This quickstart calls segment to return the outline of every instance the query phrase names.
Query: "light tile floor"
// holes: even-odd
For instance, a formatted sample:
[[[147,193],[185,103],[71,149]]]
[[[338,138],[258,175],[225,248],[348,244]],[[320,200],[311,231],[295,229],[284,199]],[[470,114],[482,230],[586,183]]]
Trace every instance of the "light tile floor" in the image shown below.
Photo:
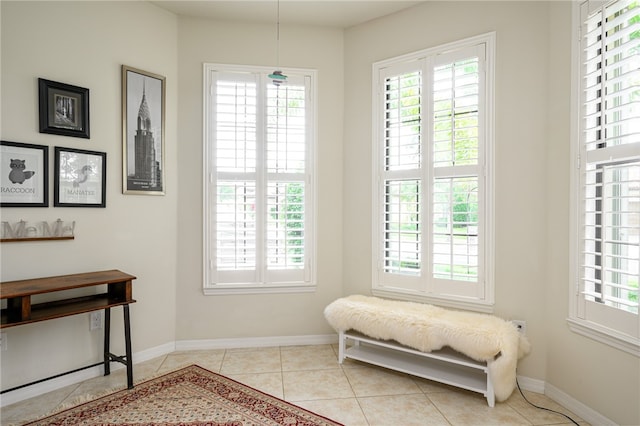
[[[134,381],[138,381],[191,364],[196,364],[270,394],[347,425],[409,426],[414,425],[564,425],[573,424],[563,416],[535,408],[528,404],[516,390],[508,400],[490,409],[482,395],[369,365],[348,360],[341,366],[337,361],[337,346],[326,345],[258,348],[176,352],[134,365]],[[125,369],[119,369],[108,376],[95,378],[2,408],[0,414],[2,425],[21,424],[50,412],[63,404],[82,398],[90,399],[114,388],[125,388]],[[524,391],[527,398],[535,404],[567,414],[584,426],[586,422],[542,394]]]

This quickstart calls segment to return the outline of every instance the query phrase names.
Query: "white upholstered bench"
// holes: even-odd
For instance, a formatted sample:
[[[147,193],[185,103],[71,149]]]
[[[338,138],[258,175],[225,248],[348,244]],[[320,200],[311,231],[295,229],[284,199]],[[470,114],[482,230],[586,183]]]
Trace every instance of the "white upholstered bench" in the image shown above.
[[[339,333],[339,361],[342,365],[344,360],[348,358],[406,373],[483,394],[487,400],[489,407],[495,407],[495,394],[486,362],[479,362],[449,348],[431,352],[421,352],[393,341],[384,341],[370,338],[353,330]]]
[[[515,389],[517,360],[530,351],[529,342],[523,334],[519,333],[515,325],[495,316],[470,312],[455,311],[420,303],[390,300],[360,295],[355,295],[335,300],[325,308],[325,317],[329,323],[339,334],[339,361],[350,358],[481,393],[486,397],[489,406],[493,407],[495,402],[506,400]]]

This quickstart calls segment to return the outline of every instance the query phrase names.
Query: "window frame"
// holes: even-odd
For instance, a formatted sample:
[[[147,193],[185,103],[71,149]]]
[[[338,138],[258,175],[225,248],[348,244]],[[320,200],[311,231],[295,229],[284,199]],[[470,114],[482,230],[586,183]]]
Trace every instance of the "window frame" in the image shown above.
[[[570,189],[571,193],[570,212],[570,251],[569,312],[567,320],[569,328],[574,332],[620,350],[640,357],[640,338],[628,334],[616,328],[616,324],[622,317],[620,310],[602,305],[586,312],[585,307],[590,303],[582,293],[583,261],[583,235],[585,226],[583,217],[585,212],[582,191],[582,169],[586,167],[587,159],[583,152],[583,99],[581,82],[583,78],[582,53],[582,29],[583,21],[581,11],[583,7],[596,9],[614,2],[612,1],[586,1],[584,2],[574,2],[572,6],[571,108],[570,148]],[[633,151],[633,147],[621,145],[621,149],[615,151],[625,154]],[[636,327],[640,328],[640,315],[636,315]]]
[[[283,73],[293,79],[303,80],[306,88],[305,105],[305,137],[306,151],[304,176],[305,188],[305,260],[303,278],[297,281],[268,281],[267,277],[277,277],[283,274],[269,272],[265,260],[261,268],[256,265],[253,280],[239,280],[235,282],[213,282],[217,275],[216,264],[215,234],[216,212],[216,150],[215,145],[216,119],[212,115],[216,109],[215,88],[215,72],[253,75],[258,83],[257,96],[266,98],[269,85],[274,83],[267,76],[273,72],[273,68],[258,66],[239,65],[212,63],[203,63],[203,70],[203,294],[208,295],[315,292],[317,285],[316,271],[317,243],[317,166],[316,162],[317,130],[317,70],[298,68],[282,68]],[[267,150],[266,135],[266,105],[257,107],[257,114],[264,113],[257,117],[256,135],[261,132],[263,140],[263,150]],[[270,183],[281,181],[267,178],[268,173],[264,170],[262,184],[257,195],[265,199],[261,202],[267,205],[267,189]],[[267,230],[265,226],[258,225],[258,238],[262,238],[266,248]],[[265,169],[267,160],[263,153],[257,152],[257,161],[261,161]],[[266,224],[268,219],[263,211],[261,223]],[[263,254],[267,256],[265,247]]]
[[[431,303],[449,307],[492,313],[494,305],[494,257],[495,248],[494,221],[494,138],[495,54],[496,32],[491,32],[377,62],[372,66],[372,122],[373,126],[372,183],[372,293],[377,296]],[[454,52],[472,49],[484,45],[484,77],[481,82],[484,86],[484,99],[480,100],[480,114],[484,114],[484,129],[480,136],[484,145],[482,156],[478,158],[478,179],[484,183],[483,207],[477,208],[483,215],[481,226],[484,230],[483,240],[478,249],[482,257],[477,266],[483,270],[483,282],[477,282],[478,289],[472,298],[458,285],[460,281],[450,281],[453,285],[448,288],[437,285],[436,280],[424,274],[428,269],[422,268],[422,274],[419,278],[421,289],[407,290],[407,277],[395,276],[396,286],[383,283],[381,278],[382,272],[383,231],[384,199],[382,153],[385,146],[383,137],[385,109],[381,103],[386,68],[395,67],[403,73],[416,69],[415,63],[423,62],[419,66],[424,76],[428,66],[434,67],[441,62],[437,59]],[[424,110],[424,106],[431,97],[432,84],[423,82],[421,86],[424,90],[422,105],[422,137],[431,157],[431,137],[425,135],[433,130],[431,108]],[[431,208],[422,201],[422,234],[431,235]],[[432,167],[422,167],[421,178],[422,185],[433,185],[435,176]],[[423,257],[420,262],[424,265],[431,262],[432,245],[426,250],[422,248]],[[430,243],[423,241],[423,247]]]

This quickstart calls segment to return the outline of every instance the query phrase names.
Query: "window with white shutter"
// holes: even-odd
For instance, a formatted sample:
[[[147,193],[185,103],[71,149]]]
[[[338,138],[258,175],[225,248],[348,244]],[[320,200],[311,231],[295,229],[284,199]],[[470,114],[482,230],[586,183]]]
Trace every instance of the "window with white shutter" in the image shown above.
[[[493,145],[493,65],[495,33],[485,35],[387,60],[374,64],[373,81],[374,116],[373,261],[373,293],[382,296],[430,301],[445,305],[491,312],[493,301],[492,157]]]
[[[577,162],[574,181],[576,195],[575,215],[573,219],[576,235],[574,243],[575,270],[572,292],[570,323],[573,329],[633,353],[640,354],[640,318],[638,314],[638,284],[640,276],[640,5],[637,1],[619,0],[610,2],[590,1],[579,5],[580,27],[576,29],[579,39],[579,104],[577,108],[580,120],[574,146]]]
[[[276,86],[268,77],[272,69],[257,67],[205,64],[205,123],[204,140],[205,196],[204,223],[205,255],[205,294],[288,291],[312,291],[315,284],[313,268],[314,244],[314,183],[314,91],[315,72],[308,70],[283,70],[288,77],[286,83]]]

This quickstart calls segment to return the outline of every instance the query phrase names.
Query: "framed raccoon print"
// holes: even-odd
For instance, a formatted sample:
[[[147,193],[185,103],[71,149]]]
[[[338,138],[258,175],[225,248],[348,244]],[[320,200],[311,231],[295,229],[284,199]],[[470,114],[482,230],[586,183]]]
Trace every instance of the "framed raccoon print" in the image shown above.
[[[5,141],[0,141],[0,207],[48,207],[48,146]]]

